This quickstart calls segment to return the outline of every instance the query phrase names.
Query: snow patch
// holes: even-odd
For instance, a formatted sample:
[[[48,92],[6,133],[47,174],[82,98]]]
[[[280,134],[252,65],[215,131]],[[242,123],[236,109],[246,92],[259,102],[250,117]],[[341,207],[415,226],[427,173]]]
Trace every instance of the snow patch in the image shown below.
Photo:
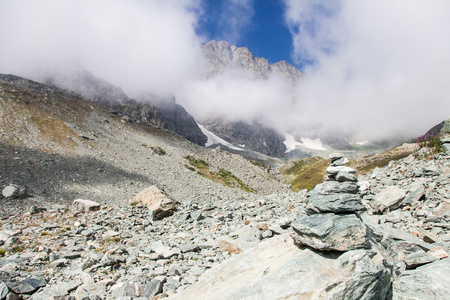
[[[205,127],[200,124],[197,123],[197,124],[203,133],[204,134],[207,136],[207,141],[205,145],[207,147],[216,144],[220,144],[225,146],[231,149],[236,150],[242,151],[243,150],[239,148],[224,140],[205,128]]]
[[[318,138],[314,139],[314,140],[307,138],[301,138],[301,142],[299,142],[295,140],[294,136],[291,135],[287,133],[285,133],[285,138],[284,145],[285,143],[287,149],[285,153],[288,153],[296,149],[296,146],[298,146],[310,149],[317,150],[321,150],[325,151],[328,150],[324,148],[320,139]]]

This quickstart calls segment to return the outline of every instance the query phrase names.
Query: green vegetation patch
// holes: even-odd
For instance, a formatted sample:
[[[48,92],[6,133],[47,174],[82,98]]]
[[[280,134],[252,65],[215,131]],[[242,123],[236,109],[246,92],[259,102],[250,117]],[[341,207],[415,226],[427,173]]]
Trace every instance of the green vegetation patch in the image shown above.
[[[197,169],[207,169],[209,168],[209,164],[203,160],[197,159],[191,156],[186,156],[185,159],[187,159],[192,166]]]
[[[400,146],[378,154],[366,156],[361,158],[357,160],[350,160],[348,166],[357,170],[357,174],[368,174],[372,172],[376,167],[381,168],[386,166],[392,161],[397,161],[407,157],[414,152],[411,147],[406,147]]]
[[[166,155],[166,151],[163,149],[159,147],[150,147],[154,152],[155,154],[162,155]]]
[[[241,189],[247,192],[255,193],[255,190],[244,183],[237,177],[227,170],[222,168],[219,168],[218,172],[211,171],[209,168],[209,164],[201,159],[197,159],[191,156],[185,156],[184,158],[188,160],[190,165],[183,165],[188,169],[194,172],[196,172],[200,175],[211,180],[219,183],[229,187],[236,187]]]
[[[230,172],[222,168],[220,168],[218,173],[217,174],[218,178],[227,186],[232,187],[237,187],[247,192],[255,193],[257,191],[245,184],[238,178]]]
[[[291,185],[291,189],[294,191],[298,191],[304,189],[312,190],[315,186],[323,181],[323,177],[326,173],[325,171],[329,164],[329,160],[324,159],[320,157],[313,157],[311,158],[306,158],[291,162],[285,166],[280,169],[281,173],[287,178],[287,180]]]

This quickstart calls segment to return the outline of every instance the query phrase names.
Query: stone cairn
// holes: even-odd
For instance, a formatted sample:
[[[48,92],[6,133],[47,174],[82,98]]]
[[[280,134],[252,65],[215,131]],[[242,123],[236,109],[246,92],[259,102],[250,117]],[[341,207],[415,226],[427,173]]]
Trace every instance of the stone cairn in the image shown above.
[[[339,251],[345,251],[362,248],[368,248],[369,242],[365,225],[355,213],[359,211],[366,210],[358,193],[357,179],[355,175],[356,171],[350,167],[344,166],[349,160],[341,154],[335,153],[330,155],[331,165],[326,169],[327,175],[324,182],[318,185],[308,193],[308,199],[307,212],[308,216],[297,218],[291,225],[295,233],[292,237],[298,245],[306,245],[318,250]]]

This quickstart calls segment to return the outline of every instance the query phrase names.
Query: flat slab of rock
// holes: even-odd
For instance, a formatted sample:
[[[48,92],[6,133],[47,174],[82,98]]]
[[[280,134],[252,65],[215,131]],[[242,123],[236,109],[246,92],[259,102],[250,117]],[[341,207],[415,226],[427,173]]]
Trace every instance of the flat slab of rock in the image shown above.
[[[336,215],[331,213],[313,215],[296,219],[291,225],[296,234],[292,236],[296,243],[308,246],[318,250],[346,251],[361,248],[366,248],[369,242],[367,238],[367,233],[365,224],[359,218],[352,214],[346,215]]]
[[[356,170],[352,168],[345,166],[330,166],[326,169],[326,173],[331,175],[335,175],[340,172],[345,172],[353,174],[357,173],[356,172]]]
[[[450,274],[450,259],[447,258],[443,260],[434,262],[426,265],[421,266],[413,270],[408,270],[401,274],[393,283],[393,300],[414,299],[422,299],[433,300],[450,299],[450,286],[449,282]]]
[[[261,243],[257,247],[245,250],[242,254],[235,255],[201,275],[198,282],[188,287],[183,291],[167,298],[172,300],[183,299],[199,299],[199,295],[204,299],[384,299],[390,285],[390,276],[384,267],[372,260],[367,251],[363,250],[350,251],[341,255],[334,253],[318,253],[308,248],[299,249],[289,235],[282,235],[267,240]]]
[[[357,177],[353,174],[345,172],[339,172],[335,175],[335,179],[339,182],[356,182],[358,181]]]
[[[132,200],[132,202],[140,202],[147,206],[149,210],[153,211],[155,216],[159,220],[172,215],[177,209],[176,205],[176,201],[170,199],[166,193],[161,190],[156,186],[152,186],[145,189],[136,195]]]
[[[411,205],[415,203],[421,199],[425,194],[425,187],[422,185],[420,185],[420,186],[405,197],[403,201],[404,204],[408,204]]]
[[[312,197],[315,195],[328,195],[338,193],[351,193],[356,194],[358,191],[358,186],[356,183],[350,182],[345,182],[327,181],[320,184],[316,185],[316,187],[308,193],[308,197]]]
[[[341,193],[339,194],[323,195],[319,195],[310,198],[307,208],[307,213],[311,214],[319,212],[322,213],[348,213],[365,210],[365,206],[363,205],[360,197],[356,194]]]
[[[402,202],[406,195],[406,192],[402,189],[398,187],[394,186],[389,186],[377,194],[375,196],[373,200],[370,205],[374,210],[378,212],[382,212],[386,210],[394,210],[400,206]]]
[[[100,204],[96,202],[89,200],[81,199],[77,199],[73,201],[73,204],[72,204],[75,209],[87,212],[92,211],[98,211],[100,208]]]

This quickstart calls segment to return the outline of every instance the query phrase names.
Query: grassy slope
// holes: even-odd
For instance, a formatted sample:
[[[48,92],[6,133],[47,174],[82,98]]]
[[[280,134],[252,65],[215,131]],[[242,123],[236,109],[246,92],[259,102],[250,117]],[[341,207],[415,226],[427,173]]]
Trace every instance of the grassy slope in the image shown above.
[[[314,157],[310,158],[306,158],[293,161],[279,169],[284,176],[287,182],[291,184],[292,190],[297,191],[304,189],[310,190],[323,181],[323,178],[326,173],[325,171],[329,164],[329,160],[318,157]],[[398,160],[406,157],[413,153],[415,145],[411,144],[405,144],[403,145],[375,155],[366,156],[360,159],[350,161],[347,165],[357,170],[357,174],[367,174],[377,167],[383,167],[389,164],[390,161],[394,160]]]

